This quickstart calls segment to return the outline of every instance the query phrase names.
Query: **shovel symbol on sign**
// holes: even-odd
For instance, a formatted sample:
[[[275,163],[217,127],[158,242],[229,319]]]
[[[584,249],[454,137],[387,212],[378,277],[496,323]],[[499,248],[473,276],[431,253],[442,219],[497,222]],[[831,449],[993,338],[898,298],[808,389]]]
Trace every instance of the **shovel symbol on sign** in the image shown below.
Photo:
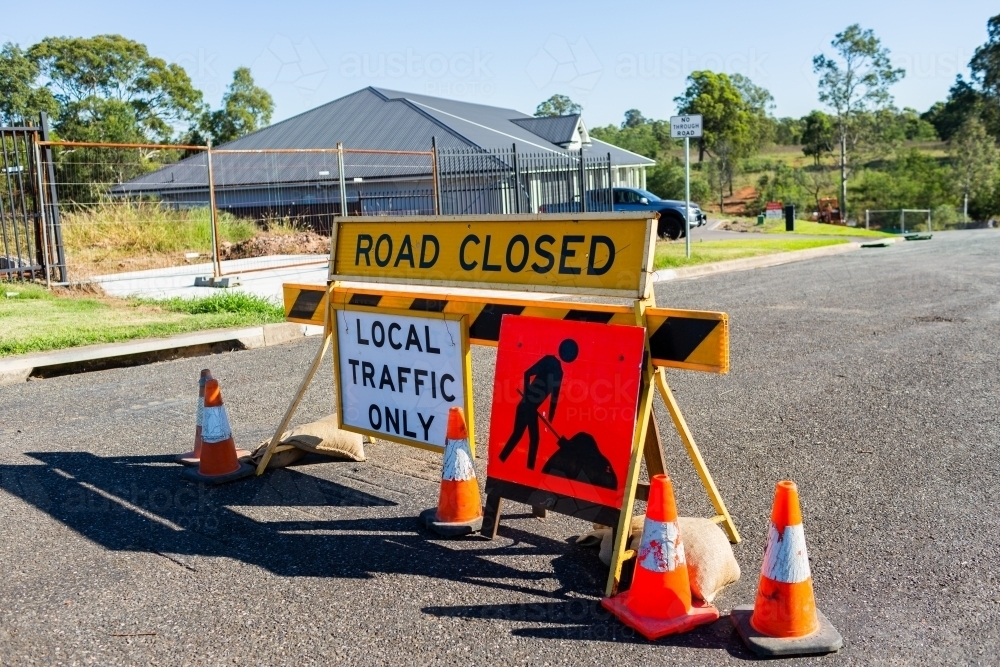
[[[542,473],[614,490],[618,487],[617,477],[609,461],[601,452],[593,436],[585,432],[580,432],[568,439],[560,435],[544,414],[538,414],[548,429],[556,436],[559,449],[550,457],[542,468]]]

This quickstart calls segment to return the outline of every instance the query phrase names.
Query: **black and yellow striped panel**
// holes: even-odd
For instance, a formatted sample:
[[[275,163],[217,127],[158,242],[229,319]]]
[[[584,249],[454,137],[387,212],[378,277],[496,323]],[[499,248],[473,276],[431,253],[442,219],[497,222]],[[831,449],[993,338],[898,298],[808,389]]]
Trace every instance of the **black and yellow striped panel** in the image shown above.
[[[583,304],[579,303],[530,299],[493,299],[488,303],[478,298],[461,295],[452,295],[442,298],[435,295],[384,291],[376,289],[361,290],[337,288],[334,294],[335,307],[348,306],[378,307],[388,309],[468,315],[470,323],[470,338],[475,344],[497,345],[502,317],[507,314],[612,324],[635,325],[632,307],[627,305]],[[284,299],[286,317],[288,321],[322,326],[326,302],[324,286],[284,284]]]
[[[483,302],[481,298],[462,295],[441,296],[376,289],[337,288],[334,293],[334,307],[354,306],[469,315],[469,336],[472,343],[495,346],[498,341],[502,317],[507,314],[610,324],[635,325],[635,319],[632,305],[594,304],[531,299],[491,298],[490,302]],[[729,369],[728,315],[716,312],[650,308],[645,311],[652,359],[655,366],[726,374]],[[293,322],[322,326],[326,305],[326,288],[318,285],[284,284],[284,299],[286,319]]]
[[[727,314],[719,312],[650,308],[645,311],[651,358],[655,366],[726,374],[729,370],[729,335]]]

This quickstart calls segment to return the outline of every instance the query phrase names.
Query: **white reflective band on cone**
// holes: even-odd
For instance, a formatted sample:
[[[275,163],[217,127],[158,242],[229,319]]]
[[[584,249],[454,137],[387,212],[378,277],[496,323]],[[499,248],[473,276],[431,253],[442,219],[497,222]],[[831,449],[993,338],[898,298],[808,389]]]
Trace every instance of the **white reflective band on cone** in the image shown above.
[[[204,397],[200,396],[198,400],[196,422],[196,426],[203,426],[204,421]]]
[[[683,545],[680,541],[679,528],[675,522],[661,522],[652,520],[647,517],[644,524],[642,541],[638,556],[638,563],[648,571],[659,572],[673,571],[686,563]]]
[[[226,411],[224,405],[213,407],[205,407],[203,412],[202,435],[203,442],[210,443],[222,442],[232,436]]]
[[[768,539],[761,574],[773,581],[785,583],[797,583],[807,580],[810,576],[810,570],[803,525],[799,524],[785,527],[783,534],[779,535],[773,523],[769,527]]]
[[[468,439],[449,440],[446,445],[443,463],[442,479],[446,481],[464,481],[475,478],[475,474]]]

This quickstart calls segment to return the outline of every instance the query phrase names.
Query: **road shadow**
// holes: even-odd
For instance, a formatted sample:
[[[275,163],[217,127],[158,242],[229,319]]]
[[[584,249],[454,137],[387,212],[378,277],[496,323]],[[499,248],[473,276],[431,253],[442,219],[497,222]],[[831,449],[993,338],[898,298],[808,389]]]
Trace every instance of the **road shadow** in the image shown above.
[[[172,456],[101,457],[85,452],[27,452],[39,465],[0,465],[0,488],[44,512],[91,541],[109,550],[153,552],[166,556],[197,572],[197,559],[187,557],[224,557],[239,560],[286,577],[368,578],[381,574],[405,574],[468,584],[482,589],[510,591],[539,598],[535,603],[423,608],[430,615],[520,621],[538,626],[514,628],[512,634],[529,638],[647,642],[599,607],[606,574],[593,549],[567,548],[567,543],[503,524],[499,535],[513,542],[501,544],[472,536],[455,545],[425,532],[416,516],[325,519],[308,513],[310,508],[347,507],[374,510],[399,506],[395,500],[287,468],[269,471],[266,475],[214,488],[185,481]],[[724,632],[715,625],[662,643],[700,648],[734,648],[727,618]],[[524,571],[496,562],[496,556],[552,556],[552,572]],[[506,520],[531,514],[505,515]]]
[[[25,454],[42,465],[0,465],[0,488],[38,508],[95,543],[112,550],[131,550],[194,556],[222,556],[257,565],[280,576],[364,578],[383,573],[411,574],[490,586],[478,579],[505,579],[525,582],[524,591],[536,591],[530,582],[544,577],[540,574],[520,571],[494,562],[488,557],[500,553],[559,553],[566,545],[539,535],[518,533],[515,545],[500,547],[484,540],[478,548],[452,548],[422,532],[416,516],[337,519],[310,518],[309,507],[387,508],[398,505],[394,500],[286,468],[270,471],[264,476],[212,488],[182,480],[181,469],[170,456],[102,457],[84,452],[41,452]],[[303,517],[288,521],[289,513]],[[475,571],[474,579],[463,574]]]

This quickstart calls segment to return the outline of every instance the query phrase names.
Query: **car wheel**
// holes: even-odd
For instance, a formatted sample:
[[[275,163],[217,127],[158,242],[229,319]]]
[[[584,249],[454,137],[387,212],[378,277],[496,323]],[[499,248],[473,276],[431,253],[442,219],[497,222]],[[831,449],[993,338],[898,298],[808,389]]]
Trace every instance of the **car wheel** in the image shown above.
[[[661,218],[658,222],[658,236],[662,239],[676,240],[684,235],[684,228],[679,216],[668,214],[661,214]]]

